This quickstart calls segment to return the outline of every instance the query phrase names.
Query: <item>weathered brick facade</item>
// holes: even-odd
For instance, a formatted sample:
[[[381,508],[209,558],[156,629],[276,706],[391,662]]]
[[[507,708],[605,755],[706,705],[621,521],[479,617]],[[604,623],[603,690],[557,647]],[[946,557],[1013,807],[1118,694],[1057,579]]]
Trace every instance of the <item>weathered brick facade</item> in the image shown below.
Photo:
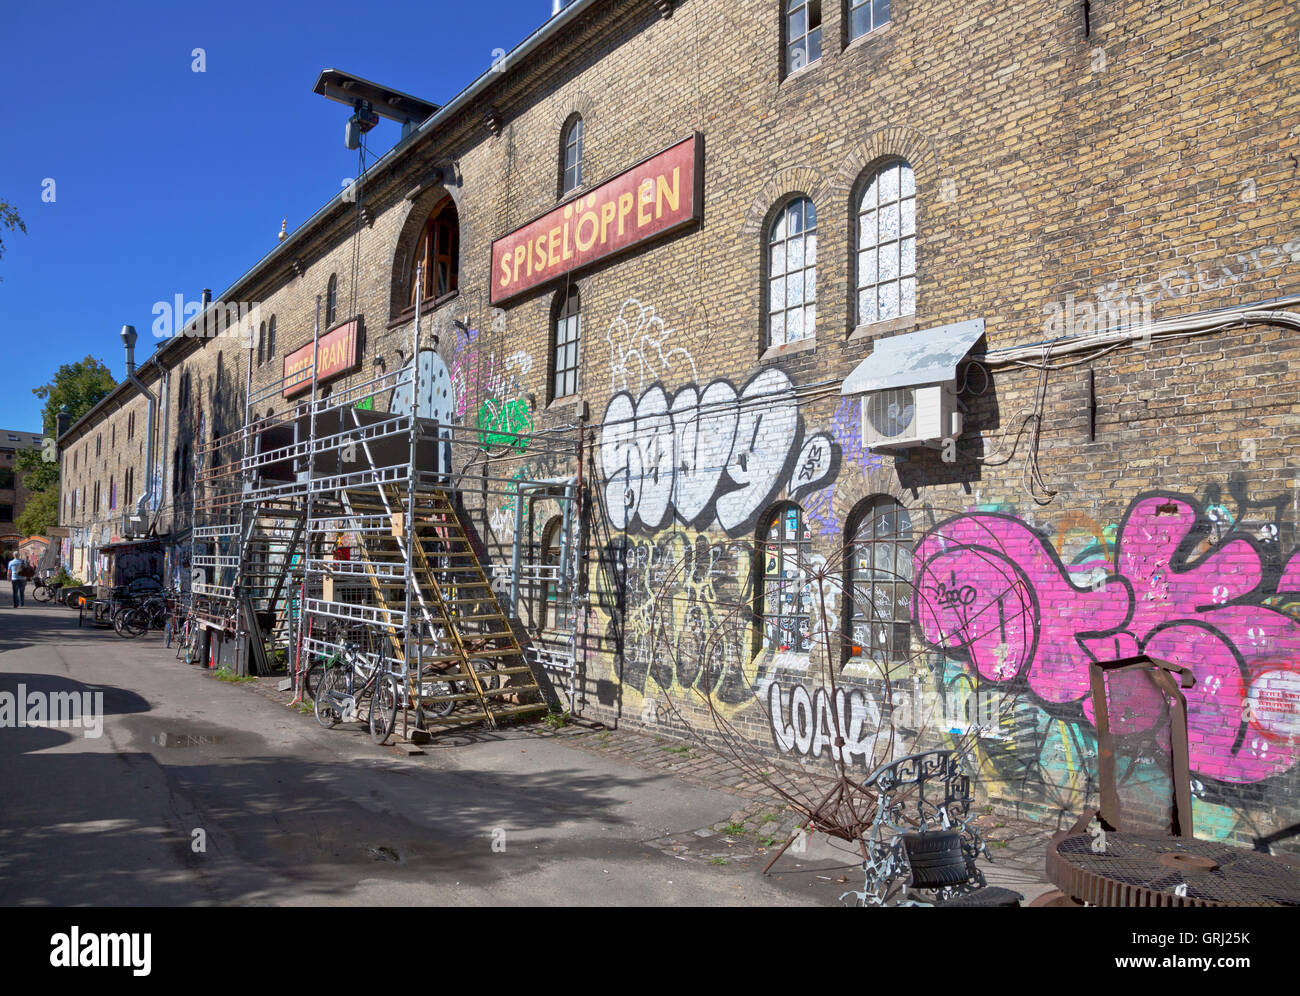
[[[1008,363],[1000,352],[1102,327],[1199,314],[1283,297],[1299,287],[1300,13],[1282,2],[1093,4],[1088,34],[1077,2],[1015,3],[994,8],[942,0],[890,3],[890,23],[845,45],[844,7],[825,1],[821,60],[783,75],[781,12],[776,0],[621,1],[578,10],[543,48],[514,63],[374,170],[357,204],[337,202],[225,293],[278,317],[274,358],[252,366],[253,391],[271,390],[287,353],[311,341],[317,299],[337,273],[340,320],[363,316],[366,352],[353,384],[410,361],[409,282],[416,241],[432,207],[450,193],[460,215],[459,292],[423,317],[422,349],[435,348],[452,379],[456,419],[471,426],[512,401],[532,433],[589,422],[578,638],[582,713],[611,722],[712,727],[689,693],[715,675],[723,714],[759,751],[830,756],[817,730],[821,657],[762,647],[764,530],[793,501],[808,556],[827,567],[831,595],[808,623],[848,688],[853,763],[866,769],[885,747],[870,734],[892,723],[898,752],[980,723],[981,784],[992,800],[1034,812],[1078,811],[1092,795],[1095,741],[1085,696],[1088,657],[1147,651],[1193,668],[1192,757],[1201,834],[1246,837],[1295,822],[1300,804],[1300,640],[1295,437],[1300,420],[1295,325],[1266,316],[1071,353],[1029,352]],[[703,222],[491,309],[490,243],[558,204],[562,126],[577,112],[585,123],[580,194],[696,131],[705,143]],[[863,445],[858,398],[841,398],[839,385],[882,337],[983,318],[985,363],[962,366],[958,380],[966,426],[953,451],[870,452]],[[915,314],[858,326],[854,260],[859,196],[879,167],[902,159],[913,169],[916,199]],[[886,497],[907,508],[916,575],[887,689],[847,611],[854,534],[869,501]],[[767,243],[771,223],[793,196],[817,207],[816,335],[780,349],[766,347]],[[223,353],[227,413],[240,410],[248,353],[219,339],[165,347],[173,396],[184,369],[193,371],[197,404],[183,408],[163,455],[212,430],[216,352]],[[551,400],[551,335],[558,290],[580,290],[582,349],[578,395]],[[510,562],[512,511],[467,500],[469,518],[496,563]],[[684,418],[700,397],[717,401],[701,461],[684,452]],[[535,480],[573,471],[525,453],[511,469]],[[962,628],[961,605],[1000,615],[997,629]],[[540,507],[527,527],[535,548],[548,511]]]

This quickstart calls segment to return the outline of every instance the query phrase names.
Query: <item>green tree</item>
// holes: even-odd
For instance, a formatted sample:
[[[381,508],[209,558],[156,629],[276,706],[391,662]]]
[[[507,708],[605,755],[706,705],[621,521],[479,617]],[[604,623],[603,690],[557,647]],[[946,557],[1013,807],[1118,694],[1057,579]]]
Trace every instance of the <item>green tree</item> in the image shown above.
[[[34,394],[46,402],[42,410],[43,430],[47,437],[55,437],[58,413],[66,406],[74,422],[83,416],[112,391],[117,384],[110,371],[100,360],[88,356],[77,362],[60,366],[51,382],[32,389]],[[20,450],[16,464],[24,485],[32,494],[24,514],[19,520],[19,527],[30,533],[44,533],[49,525],[57,524],[59,468],[55,455],[48,447],[41,450]],[[39,522],[43,527],[28,529],[22,522]],[[33,508],[37,510],[31,514],[39,518],[29,520],[25,512]]]
[[[48,529],[57,524],[59,495],[57,487],[48,490],[32,493],[28,501],[16,521],[17,528],[25,535],[48,535]]]
[[[0,201],[0,225],[10,231],[19,230],[26,234],[26,227],[16,209],[6,201]],[[0,259],[4,256],[4,241],[0,238]]]

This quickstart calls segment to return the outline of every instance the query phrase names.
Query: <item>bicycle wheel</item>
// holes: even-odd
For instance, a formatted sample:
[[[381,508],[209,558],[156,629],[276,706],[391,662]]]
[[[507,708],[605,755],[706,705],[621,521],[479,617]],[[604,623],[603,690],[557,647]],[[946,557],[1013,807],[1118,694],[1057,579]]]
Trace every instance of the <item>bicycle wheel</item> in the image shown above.
[[[441,699],[458,694],[460,690],[454,682],[443,680],[436,680],[430,681],[427,676],[420,683],[420,694],[422,711],[436,717],[447,717],[455,708],[458,702],[451,700],[429,702],[430,698]]]
[[[306,697],[315,699],[317,691],[324,679],[326,671],[324,660],[318,658],[304,669],[302,673],[303,693]]]
[[[317,688],[317,695],[314,702],[314,712],[319,724],[326,729],[333,728],[340,720],[340,713],[330,700],[330,695],[340,671],[336,669],[329,669],[319,681]]]
[[[479,683],[485,692],[495,691],[501,687],[502,683],[501,676],[496,673],[494,664],[489,659],[477,658],[470,661],[477,675]]]
[[[148,610],[141,608],[130,608],[116,617],[114,623],[119,634],[125,637],[134,638],[144,635],[149,630],[149,619]]]
[[[169,617],[165,623],[164,634],[165,647],[170,649],[175,635],[175,630],[173,620]]]
[[[43,584],[34,587],[32,593],[33,599],[38,602],[46,602],[50,600],[52,596],[52,589]]]
[[[379,675],[371,698],[369,724],[371,738],[377,744],[382,745],[387,742],[395,727],[399,693],[398,680],[391,674]]]
[[[199,654],[200,628],[196,626],[191,625],[187,634],[183,647],[184,653],[182,658],[185,664],[190,665],[198,663]]]

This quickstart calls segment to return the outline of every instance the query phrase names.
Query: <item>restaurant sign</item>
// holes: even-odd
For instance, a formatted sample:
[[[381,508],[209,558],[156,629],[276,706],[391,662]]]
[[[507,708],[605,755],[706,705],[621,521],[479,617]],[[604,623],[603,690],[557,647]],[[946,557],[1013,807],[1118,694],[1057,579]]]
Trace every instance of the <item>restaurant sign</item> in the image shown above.
[[[319,337],[317,345],[320,361],[316,378],[318,386],[353,369],[358,363],[359,350],[360,318],[354,318]],[[309,343],[285,356],[283,363],[283,396],[289,398],[310,390],[313,378],[312,343]]]
[[[703,139],[698,133],[629,168],[613,178],[493,242],[490,302],[495,305],[602,259],[698,221],[702,215]]]

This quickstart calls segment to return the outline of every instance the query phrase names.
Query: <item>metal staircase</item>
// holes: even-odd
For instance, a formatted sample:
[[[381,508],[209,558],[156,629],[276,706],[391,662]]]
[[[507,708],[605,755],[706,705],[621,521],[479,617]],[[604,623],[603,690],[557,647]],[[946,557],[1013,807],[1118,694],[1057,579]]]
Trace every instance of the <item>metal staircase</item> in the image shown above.
[[[390,485],[369,489],[348,489],[341,494],[349,529],[368,533],[357,550],[378,607],[395,615],[411,596],[411,632],[405,648],[408,698],[416,714],[416,728],[484,721],[494,727],[503,719],[547,710],[541,691],[512,626],[446,492],[437,489],[413,495],[409,524],[399,488]],[[385,628],[392,650],[400,652],[401,634],[391,625]],[[405,573],[409,543],[410,574]],[[381,522],[387,533],[374,527]]]

